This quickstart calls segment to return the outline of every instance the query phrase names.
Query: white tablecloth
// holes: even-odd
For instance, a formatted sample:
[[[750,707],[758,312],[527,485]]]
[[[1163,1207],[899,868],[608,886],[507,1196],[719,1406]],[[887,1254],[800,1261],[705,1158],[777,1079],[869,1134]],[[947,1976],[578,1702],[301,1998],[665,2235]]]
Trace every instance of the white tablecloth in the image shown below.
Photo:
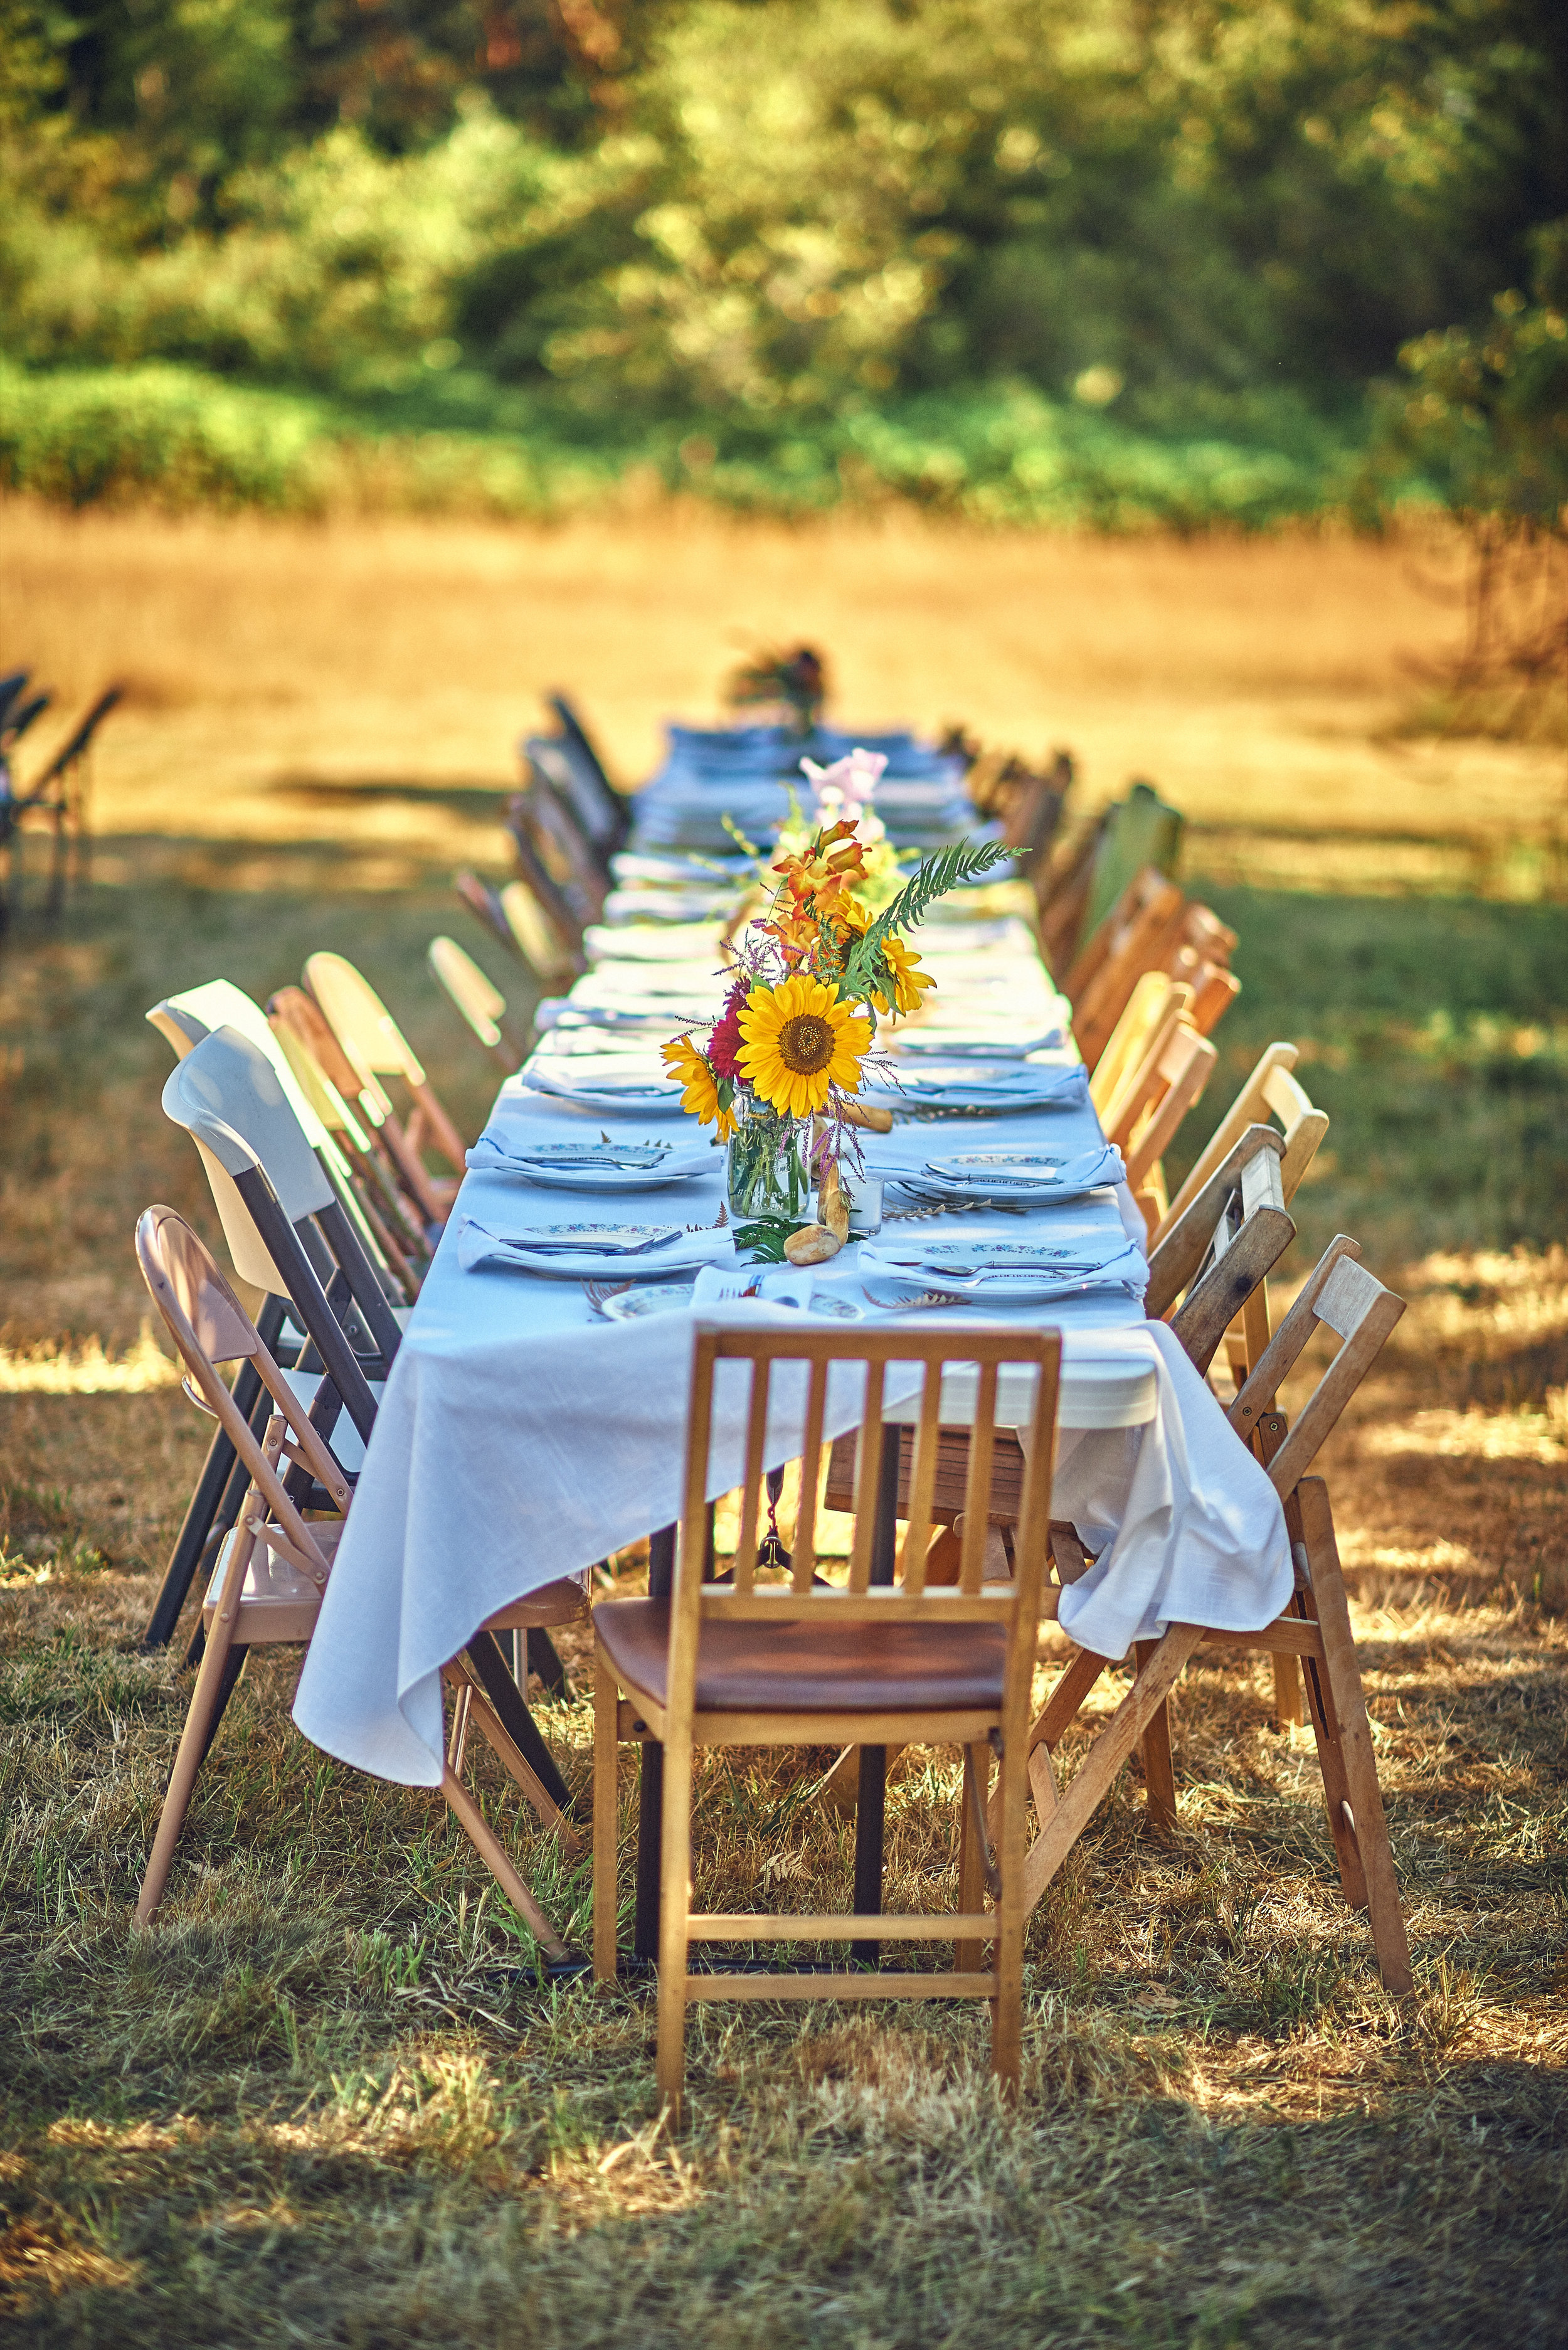
[[[593,1318],[578,1283],[458,1266],[455,1234],[470,1212],[489,1225],[626,1219],[711,1222],[722,1193],[720,1153],[711,1178],[635,1199],[544,1191],[491,1173],[470,1173],[390,1377],[298,1690],[294,1720],[317,1744],[354,1765],[412,1785],[439,1783],[442,1742],[439,1669],[500,1607],[678,1518],[693,1317],[680,1312],[622,1326]],[[1064,1330],[1066,1370],[1053,1515],[1072,1519],[1105,1555],[1062,1603],[1062,1621],[1075,1638],[1112,1657],[1173,1619],[1252,1629],[1277,1615],[1292,1587],[1288,1544],[1277,1497],[1168,1333],[1144,1323],[1137,1302],[1124,1296],[1010,1311],[1002,1319]],[[970,1145],[1086,1148],[1099,1134],[1090,1108],[999,1119],[900,1123],[890,1136],[867,1139],[870,1169]],[[1138,1427],[1074,1430],[1074,1364],[1110,1351],[1144,1355],[1155,1371],[1154,1415]],[[529,1139],[583,1136],[585,1113],[507,1081],[492,1122],[526,1127]],[[1090,1204],[995,1220],[1012,1236],[1085,1218],[1114,1223],[1130,1211],[1106,1193]],[[715,1495],[739,1480],[739,1408],[732,1406],[715,1453]],[[695,1125],[595,1115],[618,1136],[695,1132]],[[784,1409],[771,1431],[770,1461],[798,1453],[798,1409],[794,1430]],[[857,1423],[857,1396],[842,1387],[829,1395],[829,1435]],[[828,1279],[858,1293],[853,1247],[828,1268]],[[978,1234],[985,1221],[969,1216],[958,1228]],[[944,1312],[939,1326],[957,1331],[959,1314]]]

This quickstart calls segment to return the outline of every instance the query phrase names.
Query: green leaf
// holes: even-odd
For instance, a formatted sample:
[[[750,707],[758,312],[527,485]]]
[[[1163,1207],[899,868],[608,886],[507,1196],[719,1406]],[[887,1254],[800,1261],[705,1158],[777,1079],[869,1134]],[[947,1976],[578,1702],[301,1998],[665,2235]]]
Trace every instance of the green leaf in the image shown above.
[[[885,991],[890,979],[882,948],[887,937],[919,925],[933,903],[954,888],[973,881],[1012,854],[1002,842],[959,844],[924,860],[891,903],[862,934],[847,960],[840,984],[842,993],[852,1000],[862,998],[875,986]]]

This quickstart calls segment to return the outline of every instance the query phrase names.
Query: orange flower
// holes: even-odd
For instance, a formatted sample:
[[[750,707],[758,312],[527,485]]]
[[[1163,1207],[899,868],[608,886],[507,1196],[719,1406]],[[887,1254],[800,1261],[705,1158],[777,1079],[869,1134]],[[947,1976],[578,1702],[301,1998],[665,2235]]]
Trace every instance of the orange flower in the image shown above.
[[[820,910],[828,911],[847,893],[854,883],[866,878],[865,846],[857,838],[854,822],[845,820],[818,834],[806,854],[788,856],[772,868],[784,876],[790,892],[798,901],[815,900]]]

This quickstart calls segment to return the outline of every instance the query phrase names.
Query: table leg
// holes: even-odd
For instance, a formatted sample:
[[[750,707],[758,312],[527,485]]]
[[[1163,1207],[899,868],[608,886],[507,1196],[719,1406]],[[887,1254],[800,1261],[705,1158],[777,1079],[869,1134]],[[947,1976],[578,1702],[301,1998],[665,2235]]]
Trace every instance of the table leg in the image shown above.
[[[878,1916],[882,1908],[887,1749],[881,1745],[859,1749],[853,1908],[856,1915]],[[898,1488],[900,1430],[895,1425],[883,1430],[868,1581],[874,1586],[890,1586],[894,1579],[897,1555]],[[880,1943],[867,1939],[851,1943],[852,1961],[875,1967],[879,1961]]]
[[[881,1912],[887,1749],[879,1745],[859,1748],[854,1895],[853,1907],[856,1916],[875,1916]],[[854,1940],[850,1947],[851,1962],[875,1967],[879,1961],[880,1945],[876,1939]]]

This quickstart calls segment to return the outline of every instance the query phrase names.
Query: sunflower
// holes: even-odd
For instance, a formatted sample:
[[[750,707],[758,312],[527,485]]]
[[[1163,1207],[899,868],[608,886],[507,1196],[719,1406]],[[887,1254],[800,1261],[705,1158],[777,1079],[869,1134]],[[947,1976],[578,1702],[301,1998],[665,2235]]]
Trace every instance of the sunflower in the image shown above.
[[[717,1081],[709,1062],[687,1035],[681,1035],[664,1045],[661,1055],[672,1078],[682,1086],[682,1109],[696,1115],[704,1125],[716,1124],[719,1140],[728,1140],[736,1127],[733,1113],[720,1104]]]
[[[802,1118],[824,1108],[832,1085],[852,1093],[860,1086],[860,1056],[871,1046],[872,1027],[839,998],[836,990],[805,975],[795,975],[773,987],[753,988],[740,1016],[743,1044],[737,1058],[738,1070],[761,1098],[781,1113]]]
[[[921,967],[919,957],[896,934],[888,934],[881,943],[892,981],[891,1000],[886,991],[872,989],[870,999],[880,1012],[903,1014],[919,1010],[924,993],[936,985],[935,978]]]

